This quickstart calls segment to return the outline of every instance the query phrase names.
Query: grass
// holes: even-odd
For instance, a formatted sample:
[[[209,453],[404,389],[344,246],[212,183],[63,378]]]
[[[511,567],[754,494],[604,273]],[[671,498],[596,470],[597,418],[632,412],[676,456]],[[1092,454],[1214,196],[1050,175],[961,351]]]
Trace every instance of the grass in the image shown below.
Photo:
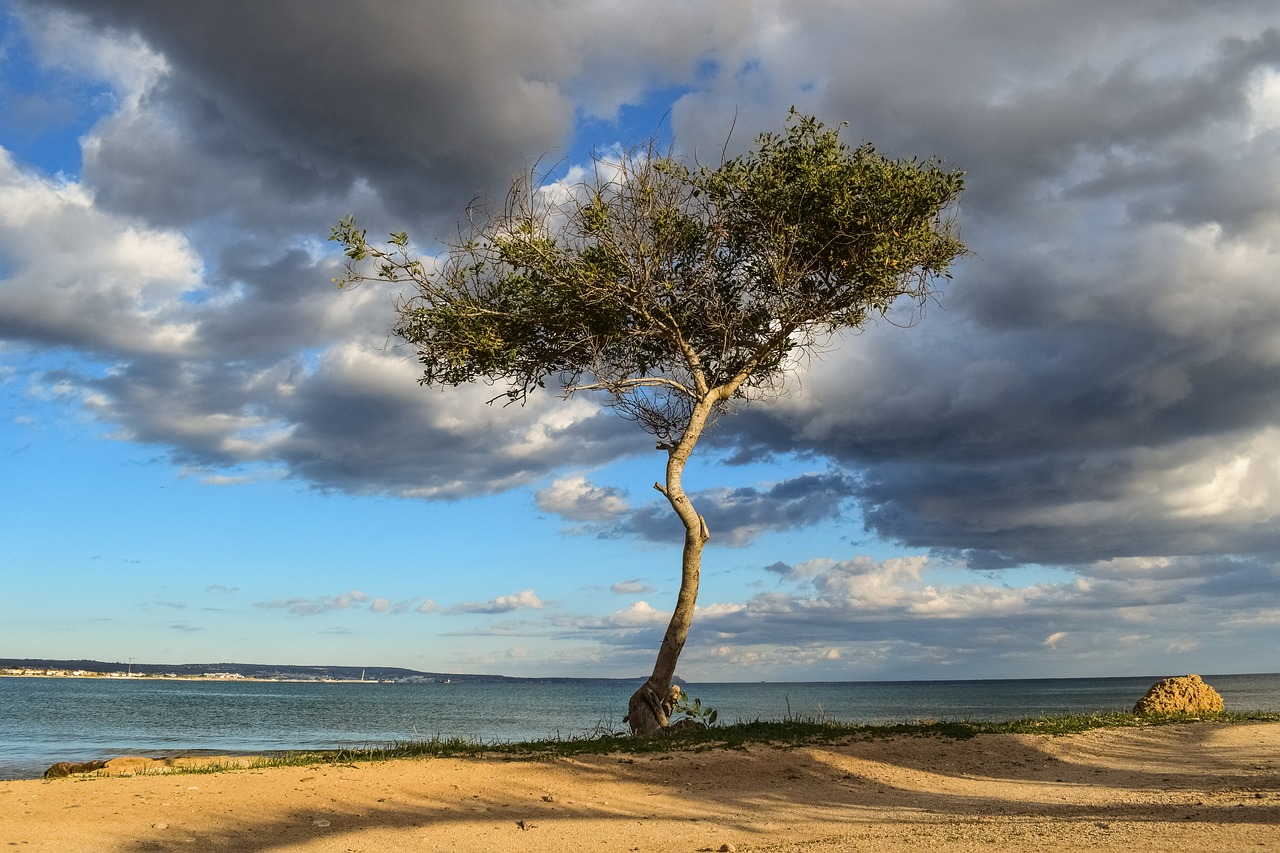
[[[210,764],[162,771],[170,773],[213,773],[235,769],[346,764],[412,758],[486,757],[513,760],[533,760],[580,755],[615,754],[657,754],[718,749],[742,749],[749,745],[796,746],[905,736],[965,739],[984,734],[1027,734],[1060,736],[1102,728],[1148,727],[1190,722],[1239,723],[1263,721],[1280,723],[1280,713],[1258,712],[1230,712],[1197,716],[1177,715],[1140,717],[1125,713],[1063,715],[1004,722],[974,721],[921,721],[884,725],[858,725],[817,718],[790,718],[779,721],[740,722],[666,737],[640,738],[618,733],[599,733],[581,737],[513,743],[435,737],[428,739],[399,742],[384,746],[326,751],[278,753],[254,759],[250,764]]]

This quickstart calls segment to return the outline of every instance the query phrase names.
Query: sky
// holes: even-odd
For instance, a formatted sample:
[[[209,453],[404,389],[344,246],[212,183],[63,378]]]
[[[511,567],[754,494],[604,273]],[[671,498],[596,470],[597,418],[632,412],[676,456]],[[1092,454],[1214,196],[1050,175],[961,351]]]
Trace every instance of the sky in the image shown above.
[[[778,397],[724,418],[701,444],[684,482],[711,527],[697,615],[677,672],[691,682],[1057,677],[1275,671],[1280,622],[1280,26],[1273,0],[903,0],[669,0],[644,6],[607,0],[168,2],[161,0],[0,0],[0,657],[386,666],[523,676],[647,675],[678,588],[681,528],[653,487],[666,461],[650,437],[584,395],[537,394],[523,406],[486,405],[494,387],[420,388],[412,353],[389,336],[394,294],[384,286],[338,291],[343,257],[327,235],[349,213],[376,235],[406,229],[428,256],[457,234],[473,201],[501,197],[514,175],[539,168],[551,182],[615,148],[654,138],[703,163],[747,150],[757,133],[782,130],[791,106],[894,158],[935,158],[968,176],[956,219],[971,254],[915,324],[878,323],[829,341]]]

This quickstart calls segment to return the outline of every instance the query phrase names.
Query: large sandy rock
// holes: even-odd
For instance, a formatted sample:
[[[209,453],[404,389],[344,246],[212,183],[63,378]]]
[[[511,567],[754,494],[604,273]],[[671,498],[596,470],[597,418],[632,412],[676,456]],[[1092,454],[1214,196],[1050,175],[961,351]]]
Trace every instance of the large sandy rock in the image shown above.
[[[1219,713],[1225,708],[1220,695],[1197,675],[1192,674],[1184,676],[1165,679],[1153,685],[1142,700],[1135,705],[1132,713],[1141,715]]]

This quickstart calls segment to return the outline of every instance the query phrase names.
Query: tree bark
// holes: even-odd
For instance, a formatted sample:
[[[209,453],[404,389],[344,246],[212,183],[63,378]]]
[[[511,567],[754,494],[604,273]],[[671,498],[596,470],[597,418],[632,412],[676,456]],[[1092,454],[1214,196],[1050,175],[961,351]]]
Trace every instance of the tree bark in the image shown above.
[[[697,513],[682,487],[683,471],[718,396],[707,392],[694,408],[689,424],[679,442],[670,449],[666,470],[666,485],[655,484],[655,488],[667,498],[685,528],[681,583],[674,611],[667,627],[651,676],[630,698],[627,719],[633,734],[649,735],[664,731],[671,721],[663,705],[692,621],[698,592],[702,551],[710,536],[705,520]]]

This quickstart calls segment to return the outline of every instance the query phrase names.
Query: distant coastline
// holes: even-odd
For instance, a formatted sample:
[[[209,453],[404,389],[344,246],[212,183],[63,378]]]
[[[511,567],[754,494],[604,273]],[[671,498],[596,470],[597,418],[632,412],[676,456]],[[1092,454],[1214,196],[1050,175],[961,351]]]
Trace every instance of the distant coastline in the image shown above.
[[[365,683],[449,683],[462,680],[503,680],[501,676],[478,676],[447,673],[432,673],[393,667],[311,666],[229,663],[163,664],[128,662],[108,662],[93,660],[17,659],[0,659],[0,677],[80,678],[101,679],[151,679],[207,681]]]
[[[127,673],[56,669],[28,669],[6,668],[0,670],[0,677],[13,678],[64,678],[158,680],[214,681],[277,682],[290,682],[315,681],[329,683],[362,683],[361,679],[255,677],[232,673],[181,674],[177,673]],[[364,683],[381,683],[365,679]]]
[[[428,672],[399,667],[319,665],[314,666],[232,663],[161,664],[130,662],[108,662],[92,660],[30,659],[0,658],[0,677],[122,679],[154,679],[200,681],[366,683],[429,684],[540,682],[574,682],[584,679],[547,677],[531,678],[482,674]],[[645,676],[590,680],[597,681],[642,682]],[[674,678],[673,683],[685,684],[681,678]]]

